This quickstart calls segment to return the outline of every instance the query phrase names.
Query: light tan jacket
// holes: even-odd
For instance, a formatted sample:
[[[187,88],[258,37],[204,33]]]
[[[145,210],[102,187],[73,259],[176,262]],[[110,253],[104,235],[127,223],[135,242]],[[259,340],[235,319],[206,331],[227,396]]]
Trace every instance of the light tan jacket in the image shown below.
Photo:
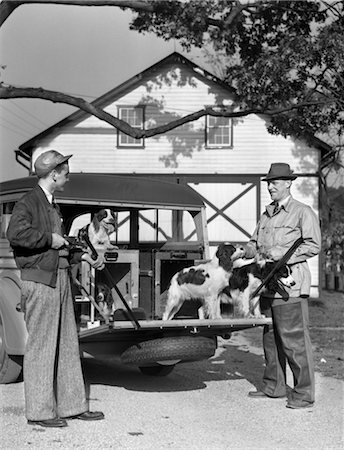
[[[307,259],[316,255],[320,252],[321,242],[321,233],[318,219],[312,208],[290,197],[289,201],[276,213],[273,215],[274,204],[267,205],[254,232],[249,244],[254,245],[259,252],[267,255],[272,247],[277,247],[285,253],[300,236],[304,241],[297,249],[287,262],[290,266],[292,270],[292,275],[296,283],[291,289],[286,288],[291,298],[303,296],[309,296],[311,284],[311,276],[307,261]],[[276,293],[273,298],[280,298],[281,296]],[[279,300],[277,304],[284,303],[284,300]]]

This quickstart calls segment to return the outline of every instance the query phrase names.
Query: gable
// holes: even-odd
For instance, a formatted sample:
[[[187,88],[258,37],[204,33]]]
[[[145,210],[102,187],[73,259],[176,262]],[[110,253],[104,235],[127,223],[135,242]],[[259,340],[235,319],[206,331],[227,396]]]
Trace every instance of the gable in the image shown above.
[[[92,105],[103,109],[119,98],[124,96],[135,88],[143,83],[149,82],[150,79],[155,78],[159,84],[168,82],[169,76],[165,77],[163,75],[159,76],[160,73],[166,72],[166,68],[180,66],[178,67],[188,68],[189,75],[184,74],[180,81],[181,84],[192,83],[189,79],[193,76],[197,78],[206,80],[210,83],[218,85],[232,95],[236,95],[232,88],[212,74],[202,69],[183,56],[176,52],[167,57],[121,84],[92,102]],[[84,111],[79,110],[69,116],[53,125],[19,146],[20,152],[27,155],[31,156],[32,151],[38,146],[41,140],[51,135],[55,135],[81,122],[91,115]]]

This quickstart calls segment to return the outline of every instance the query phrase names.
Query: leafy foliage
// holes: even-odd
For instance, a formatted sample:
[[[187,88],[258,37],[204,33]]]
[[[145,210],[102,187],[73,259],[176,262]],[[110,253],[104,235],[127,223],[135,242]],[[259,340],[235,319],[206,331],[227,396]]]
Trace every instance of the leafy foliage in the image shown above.
[[[328,195],[330,199],[329,206],[330,212],[329,216],[331,220],[326,220],[326,216],[324,219],[322,251],[324,256],[325,271],[328,272],[336,272],[334,273],[344,272],[344,186],[338,189],[330,188]]]
[[[268,125],[268,131],[273,134],[307,138],[316,135],[326,139],[332,147],[332,166],[336,169],[343,164],[340,156],[343,151],[342,138],[344,127],[344,34],[343,1],[326,2],[322,1],[256,1],[192,0],[187,2],[175,1],[153,2],[153,12],[138,12],[130,27],[140,32],[152,32],[165,39],[177,39],[185,49],[189,50],[193,47],[204,48],[212,64],[216,64],[216,54],[222,67],[221,73],[224,80],[236,89],[235,109],[259,108],[263,110],[280,110],[303,103],[302,107],[273,115]],[[344,191],[337,196],[332,191],[326,201],[329,205],[328,214],[322,218],[327,230],[324,234],[323,250],[328,267],[344,269],[344,205],[339,205],[338,198],[344,198]]]
[[[322,133],[330,134],[338,140],[343,133],[344,123],[344,34],[343,1],[328,3],[324,1],[258,1],[192,0],[187,2],[175,1],[159,1],[151,2],[154,12],[138,11],[130,27],[140,32],[152,32],[166,40],[177,39],[185,49],[207,47],[213,53],[218,53],[225,64],[224,80],[236,89],[237,97],[236,108],[249,108],[282,109],[300,103],[305,105],[297,109],[273,116],[268,128],[271,133],[306,137]]]

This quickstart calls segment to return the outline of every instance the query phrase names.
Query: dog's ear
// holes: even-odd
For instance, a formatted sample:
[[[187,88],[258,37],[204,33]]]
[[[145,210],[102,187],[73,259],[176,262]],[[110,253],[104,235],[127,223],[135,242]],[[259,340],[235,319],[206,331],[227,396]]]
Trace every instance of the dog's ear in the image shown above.
[[[104,218],[106,218],[108,214],[106,210],[107,209],[102,209],[95,214],[95,215],[97,218],[100,223]]]
[[[83,227],[78,230],[77,235],[77,239],[80,241],[84,242],[84,238],[83,236],[87,227],[87,225]]]
[[[233,254],[227,249],[231,246],[224,244],[226,243],[221,243],[218,247],[216,253],[216,257],[220,260],[218,261],[223,261],[224,259],[231,258],[229,257]],[[233,248],[233,253],[234,251],[234,246]]]
[[[220,259],[221,257],[225,257],[229,258],[234,254],[236,250],[235,246],[227,242],[223,243],[221,243],[218,247],[216,254],[216,256]]]
[[[220,259],[220,258],[223,254],[224,249],[224,245],[222,242],[218,247],[216,253],[216,257]]]
[[[281,266],[277,273],[279,277],[287,278],[290,274],[291,276],[291,271],[289,267],[285,264]]]
[[[98,218],[98,214],[95,214],[92,219],[92,223],[96,233],[97,232],[98,232],[100,228],[100,223]]]
[[[115,230],[117,230],[118,226],[118,212],[111,210],[110,211],[111,215],[113,219]]]
[[[219,260],[219,265],[229,272],[232,268],[232,262],[231,257],[235,251],[235,247],[233,245],[229,244],[222,244],[224,243],[220,244],[216,253],[216,255]]]
[[[101,210],[94,214],[92,221],[95,231],[98,232],[100,228],[100,223],[107,215],[107,213],[105,209],[101,209]]]

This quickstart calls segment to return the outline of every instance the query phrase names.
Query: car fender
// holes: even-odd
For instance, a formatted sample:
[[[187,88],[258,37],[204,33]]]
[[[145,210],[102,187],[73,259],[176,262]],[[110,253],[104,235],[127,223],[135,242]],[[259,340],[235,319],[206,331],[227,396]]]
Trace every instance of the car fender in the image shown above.
[[[21,283],[19,277],[15,274],[9,271],[4,271],[0,273],[0,313],[3,330],[3,344],[8,355],[22,355],[24,354],[27,337],[27,331],[23,313],[17,309],[21,299]]]

